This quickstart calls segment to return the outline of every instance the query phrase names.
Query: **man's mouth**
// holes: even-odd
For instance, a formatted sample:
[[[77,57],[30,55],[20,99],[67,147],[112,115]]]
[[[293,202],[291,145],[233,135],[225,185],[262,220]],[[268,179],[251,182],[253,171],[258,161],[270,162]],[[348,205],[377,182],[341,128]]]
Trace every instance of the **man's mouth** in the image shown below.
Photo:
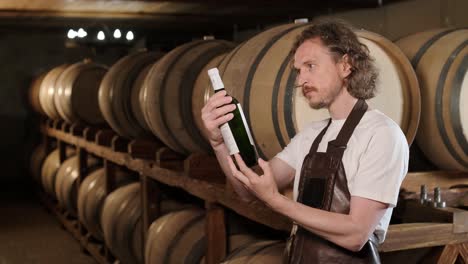
[[[304,96],[306,96],[310,93],[318,91],[314,88],[304,88],[302,91]]]

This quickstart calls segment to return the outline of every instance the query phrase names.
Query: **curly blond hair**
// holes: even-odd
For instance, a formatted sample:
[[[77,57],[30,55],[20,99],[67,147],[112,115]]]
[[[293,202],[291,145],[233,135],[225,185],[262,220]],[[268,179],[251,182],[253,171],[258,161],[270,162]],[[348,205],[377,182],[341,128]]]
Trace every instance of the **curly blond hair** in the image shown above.
[[[346,86],[349,93],[354,97],[360,99],[369,99],[374,97],[376,92],[376,81],[378,74],[374,64],[374,60],[369,56],[369,50],[367,46],[359,42],[352,26],[342,20],[332,19],[321,19],[305,29],[302,32],[296,39],[291,50],[291,54],[294,55],[299,46],[308,40],[319,37],[324,44],[334,56],[336,63],[346,54],[348,55],[348,61],[351,66],[351,73],[346,79]]]

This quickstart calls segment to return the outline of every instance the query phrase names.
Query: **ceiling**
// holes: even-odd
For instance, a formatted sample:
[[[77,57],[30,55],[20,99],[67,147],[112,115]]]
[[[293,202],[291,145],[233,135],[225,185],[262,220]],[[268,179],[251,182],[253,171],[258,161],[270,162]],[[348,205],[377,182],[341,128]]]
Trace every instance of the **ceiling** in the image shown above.
[[[377,7],[398,0],[331,0],[325,1],[315,0],[301,1],[267,0],[175,0],[160,1],[148,0],[143,1],[127,0],[0,0],[0,25],[4,27],[51,27],[90,26],[103,23],[116,25],[149,28],[157,30],[186,30],[209,29],[213,31],[227,29],[232,30],[233,26],[248,27],[274,23],[287,22],[299,17],[307,17],[311,18],[319,14],[325,14],[338,11],[358,8]]]

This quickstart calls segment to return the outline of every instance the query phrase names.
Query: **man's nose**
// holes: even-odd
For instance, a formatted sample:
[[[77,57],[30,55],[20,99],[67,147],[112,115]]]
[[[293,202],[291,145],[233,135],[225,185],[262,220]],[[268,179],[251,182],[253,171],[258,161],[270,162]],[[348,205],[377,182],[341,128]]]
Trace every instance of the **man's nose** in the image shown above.
[[[303,74],[301,74],[301,71],[298,71],[296,78],[297,84],[297,86],[302,86],[306,83],[307,83],[306,79],[305,79]]]

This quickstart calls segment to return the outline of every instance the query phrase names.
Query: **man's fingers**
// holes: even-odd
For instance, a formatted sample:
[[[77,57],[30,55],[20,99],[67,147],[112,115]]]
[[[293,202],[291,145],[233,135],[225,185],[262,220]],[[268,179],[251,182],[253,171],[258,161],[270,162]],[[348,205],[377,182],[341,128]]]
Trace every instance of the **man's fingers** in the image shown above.
[[[214,120],[213,124],[215,127],[219,127],[233,118],[235,116],[231,113],[229,113],[225,115],[220,117],[215,120]]]
[[[227,160],[230,168],[231,170],[232,175],[242,183],[244,184],[244,186],[248,188],[249,184],[249,179],[237,169],[231,157],[229,156],[227,156]]]
[[[264,159],[259,158],[258,161],[258,163],[261,168],[262,169],[264,174],[268,174],[271,175],[271,170],[270,166],[268,162],[263,160]]]
[[[249,178],[250,181],[254,181],[258,175],[251,169],[246,165],[239,153],[235,153],[237,154],[234,154],[235,158],[240,170],[245,176]]]
[[[227,104],[213,110],[212,112],[213,114],[216,118],[220,116],[226,115],[226,114],[231,112],[235,110],[236,108],[237,107],[233,104]]]
[[[220,91],[222,92],[216,93],[211,97],[210,97],[205,106],[207,111],[212,111],[212,110],[217,108],[226,104],[228,104],[232,101],[232,97],[228,96],[226,96],[226,92],[224,91]]]
[[[238,165],[240,170],[243,171],[247,168],[247,167],[245,163],[241,157],[239,153],[235,153],[234,156]]]

